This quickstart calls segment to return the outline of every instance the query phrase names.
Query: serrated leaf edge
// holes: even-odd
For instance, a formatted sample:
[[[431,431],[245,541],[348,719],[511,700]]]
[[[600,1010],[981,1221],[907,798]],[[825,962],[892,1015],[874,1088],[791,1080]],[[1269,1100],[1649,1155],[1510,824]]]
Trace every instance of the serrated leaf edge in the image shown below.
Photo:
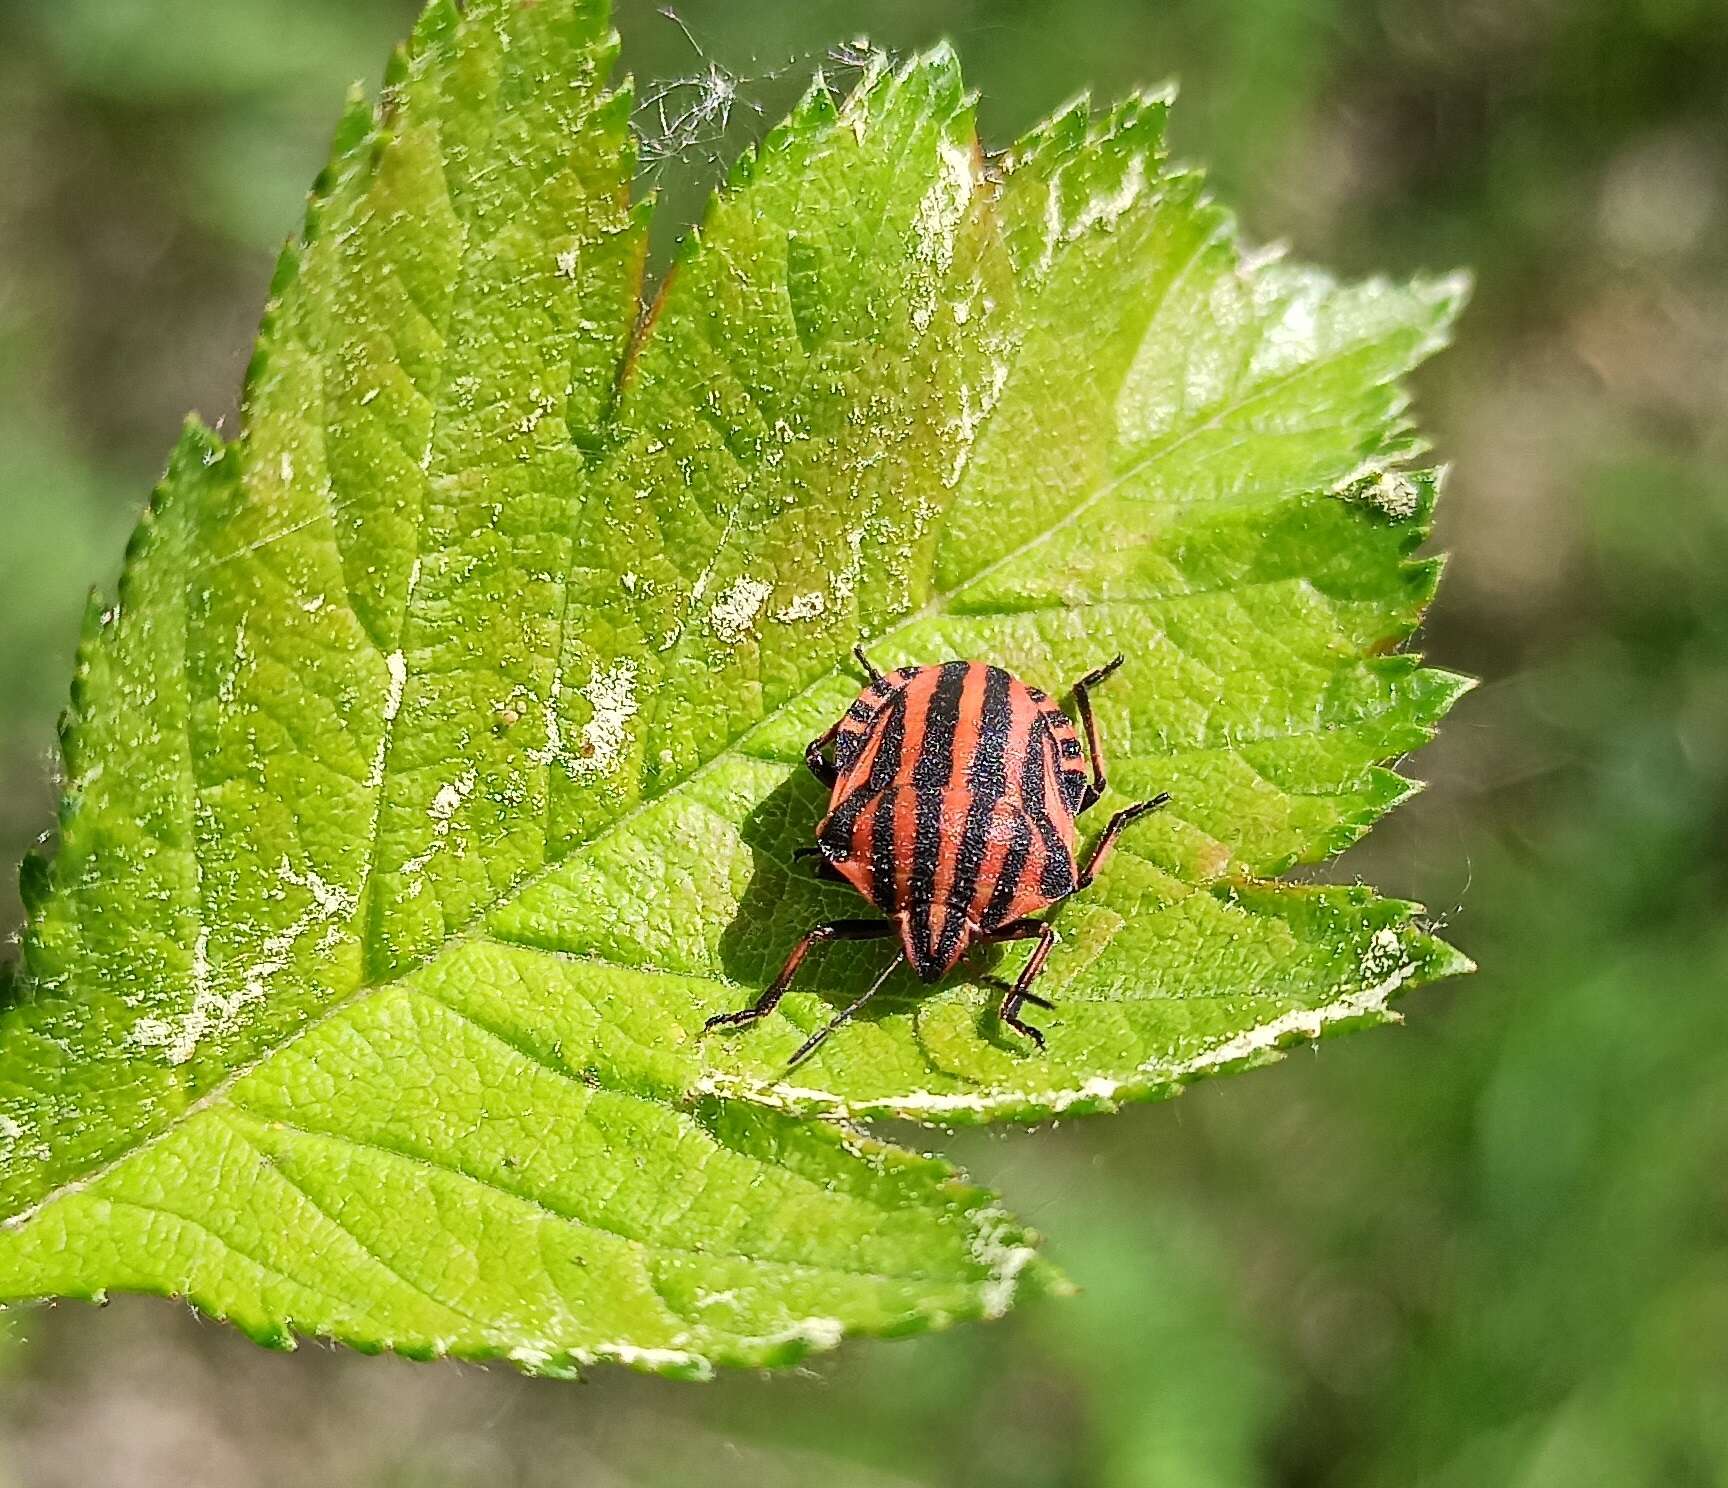
[[[1066,1116],[1115,1112],[1126,1102],[1168,1099],[1201,1079],[1280,1061],[1292,1048],[1311,1045],[1344,1028],[1402,1022],[1402,1015],[1390,1003],[1407,989],[1476,970],[1475,963],[1453,947],[1423,934],[1414,948],[1390,925],[1376,932],[1363,959],[1365,966],[1395,950],[1404,962],[1377,982],[1315,1007],[1294,1009],[1243,1031],[1219,1045],[1185,1061],[1147,1061],[1120,1077],[1092,1076],[1069,1088],[999,1094],[916,1092],[895,1098],[853,1101],[786,1081],[763,1083],[720,1071],[701,1076],[693,1090],[698,1095],[745,1100],[792,1114],[842,1120],[905,1119],[928,1124],[979,1124],[1004,1117],[1024,1123]],[[1428,966],[1411,950],[1428,951]]]

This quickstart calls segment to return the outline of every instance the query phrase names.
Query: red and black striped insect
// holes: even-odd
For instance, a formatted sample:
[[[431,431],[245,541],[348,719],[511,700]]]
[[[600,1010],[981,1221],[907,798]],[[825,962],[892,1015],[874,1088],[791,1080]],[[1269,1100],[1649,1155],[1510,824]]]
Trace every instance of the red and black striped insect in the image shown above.
[[[704,1028],[753,1024],[778,1005],[811,947],[819,942],[900,937],[902,951],[860,997],[800,1047],[788,1062],[796,1064],[869,1001],[903,958],[926,984],[944,978],[974,945],[1032,938],[1039,942],[1001,1005],[1000,1021],[1044,1048],[1043,1032],[1020,1019],[1023,1005],[1053,1006],[1030,990],[1057,939],[1052,926],[1032,916],[1088,886],[1128,823],[1168,802],[1167,793],[1126,807],[1113,816],[1081,868],[1075,858],[1076,818],[1104,796],[1107,779],[1088,692],[1122,665],[1121,655],[1078,681],[1073,694],[1090,755],[1089,773],[1074,725],[1051,697],[995,666],[960,660],[881,673],[858,648],[855,653],[872,679],[842,717],[805,750],[808,767],[831,792],[829,811],[817,830],[818,873],[853,885],[887,919],[842,919],[816,926],[795,946],[775,980],[752,1007],[711,1017]]]

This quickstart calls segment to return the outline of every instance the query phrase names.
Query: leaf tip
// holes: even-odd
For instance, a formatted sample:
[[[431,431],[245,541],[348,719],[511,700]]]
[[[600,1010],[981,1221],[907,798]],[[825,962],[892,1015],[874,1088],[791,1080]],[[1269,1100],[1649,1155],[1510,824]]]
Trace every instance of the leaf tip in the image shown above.
[[[1424,340],[1417,359],[1422,359],[1449,344],[1457,321],[1467,307],[1474,291],[1474,275],[1467,269],[1459,268],[1444,274],[1414,277],[1409,283],[1410,292],[1429,309],[1432,319],[1429,336]]]

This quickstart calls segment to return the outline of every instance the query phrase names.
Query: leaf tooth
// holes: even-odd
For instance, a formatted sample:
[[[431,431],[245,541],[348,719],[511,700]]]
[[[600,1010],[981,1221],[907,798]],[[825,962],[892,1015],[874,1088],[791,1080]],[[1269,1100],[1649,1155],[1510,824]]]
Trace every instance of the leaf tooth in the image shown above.
[[[346,91],[343,111],[333,132],[329,162],[320,171],[313,188],[314,197],[325,194],[333,183],[335,167],[356,151],[374,126],[375,112],[362,85],[355,83]]]
[[[1092,133],[1092,142],[1096,147],[1111,146],[1123,147],[1148,159],[1164,156],[1168,118],[1174,95],[1174,84],[1162,88],[1131,94],[1117,103],[1104,117]]]
[[[1090,92],[1082,91],[1063,104],[1052,116],[1033,127],[1011,148],[1010,157],[1013,168],[1032,167],[1041,171],[1056,168],[1083,147],[1088,132],[1092,106]]]
[[[440,55],[455,39],[464,19],[463,10],[452,0],[430,0],[421,13],[412,30],[407,45],[398,49],[406,59],[415,62]],[[497,0],[470,0],[466,7],[468,21],[472,25],[484,23],[489,15],[495,19],[508,13],[506,5]]]
[[[1427,696],[1425,700],[1432,710],[1431,721],[1428,726],[1430,734],[1439,721],[1461,698],[1481,685],[1481,678],[1439,667],[1423,667],[1421,674],[1426,684]]]
[[[1448,555],[1440,554],[1420,559],[1405,559],[1400,566],[1400,572],[1409,589],[1403,601],[1406,607],[1407,623],[1401,628],[1400,641],[1419,626],[1422,616],[1435,597],[1440,582],[1448,563]],[[1417,534],[1414,541],[1420,542],[1425,534]]]
[[[1429,350],[1437,350],[1449,341],[1451,327],[1467,307],[1474,293],[1474,276],[1469,270],[1460,268],[1439,275],[1417,276],[1410,281],[1410,288],[1430,303],[1438,314],[1443,332],[1442,339],[1431,346]]]
[[[49,861],[41,852],[32,851],[26,854],[21,864],[19,876],[19,893],[26,917],[33,919],[40,913],[52,888],[52,876]],[[0,988],[0,1007],[8,1000]]]
[[[249,406],[268,369],[273,342],[278,329],[284,299],[298,277],[307,248],[317,239],[327,206],[357,164],[369,159],[378,116],[358,83],[349,89],[342,115],[335,130],[327,162],[320,171],[309,194],[300,232],[284,243],[272,272],[258,336],[243,379],[242,407]]]
[[[773,140],[777,147],[787,141],[797,129],[823,127],[833,123],[840,111],[840,106],[834,95],[824,72],[818,71],[811,84],[800,98],[786,121],[771,131],[764,145]]]
[[[392,48],[386,63],[376,117],[380,124],[395,114],[405,90],[415,73],[415,54],[405,42]]]
[[[944,41],[923,52],[906,57],[898,66],[875,77],[867,76],[848,100],[849,107],[856,99],[874,115],[886,114],[889,110],[911,107],[932,117],[951,116],[965,111],[972,96],[967,92],[952,45]]]

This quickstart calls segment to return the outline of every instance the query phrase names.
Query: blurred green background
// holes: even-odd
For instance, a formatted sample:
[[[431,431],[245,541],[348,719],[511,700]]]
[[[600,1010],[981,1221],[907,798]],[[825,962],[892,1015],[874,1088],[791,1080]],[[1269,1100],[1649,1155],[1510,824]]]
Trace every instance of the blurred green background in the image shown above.
[[[1423,420],[1454,467],[1440,538],[1454,559],[1426,640],[1433,658],[1486,679],[1415,768],[1433,787],[1332,870],[1424,899],[1484,971],[1407,1001],[1408,1028],[1345,1040],[1174,1102],[1034,1134],[963,1134],[943,1144],[1038,1223],[1084,1292],[987,1326],[905,1343],[856,1343],[794,1375],[684,1386],[612,1372],[575,1387],[465,1367],[369,1360],[315,1346],[281,1358],[166,1302],[44,1308],[0,1319],[0,1484],[977,1485],[1436,1485],[1728,1485],[1728,388],[1728,5],[1712,0],[681,0],[678,24],[639,0],[620,0],[627,62],[644,81],[735,77],[738,103],[687,82],[643,114],[670,216],[690,216],[720,157],[779,110],[831,47],[863,32],[896,49],[955,39],[996,145],[1069,96],[1180,77],[1179,152],[1207,162],[1252,234],[1353,272],[1474,266],[1480,286],[1455,348],[1418,379]],[[14,0],[0,15],[0,855],[13,863],[52,819],[52,739],[86,586],[111,583],[128,530],[188,407],[229,422],[277,242],[293,228],[348,81],[377,73],[414,0]],[[21,914],[7,873],[0,933]]]

